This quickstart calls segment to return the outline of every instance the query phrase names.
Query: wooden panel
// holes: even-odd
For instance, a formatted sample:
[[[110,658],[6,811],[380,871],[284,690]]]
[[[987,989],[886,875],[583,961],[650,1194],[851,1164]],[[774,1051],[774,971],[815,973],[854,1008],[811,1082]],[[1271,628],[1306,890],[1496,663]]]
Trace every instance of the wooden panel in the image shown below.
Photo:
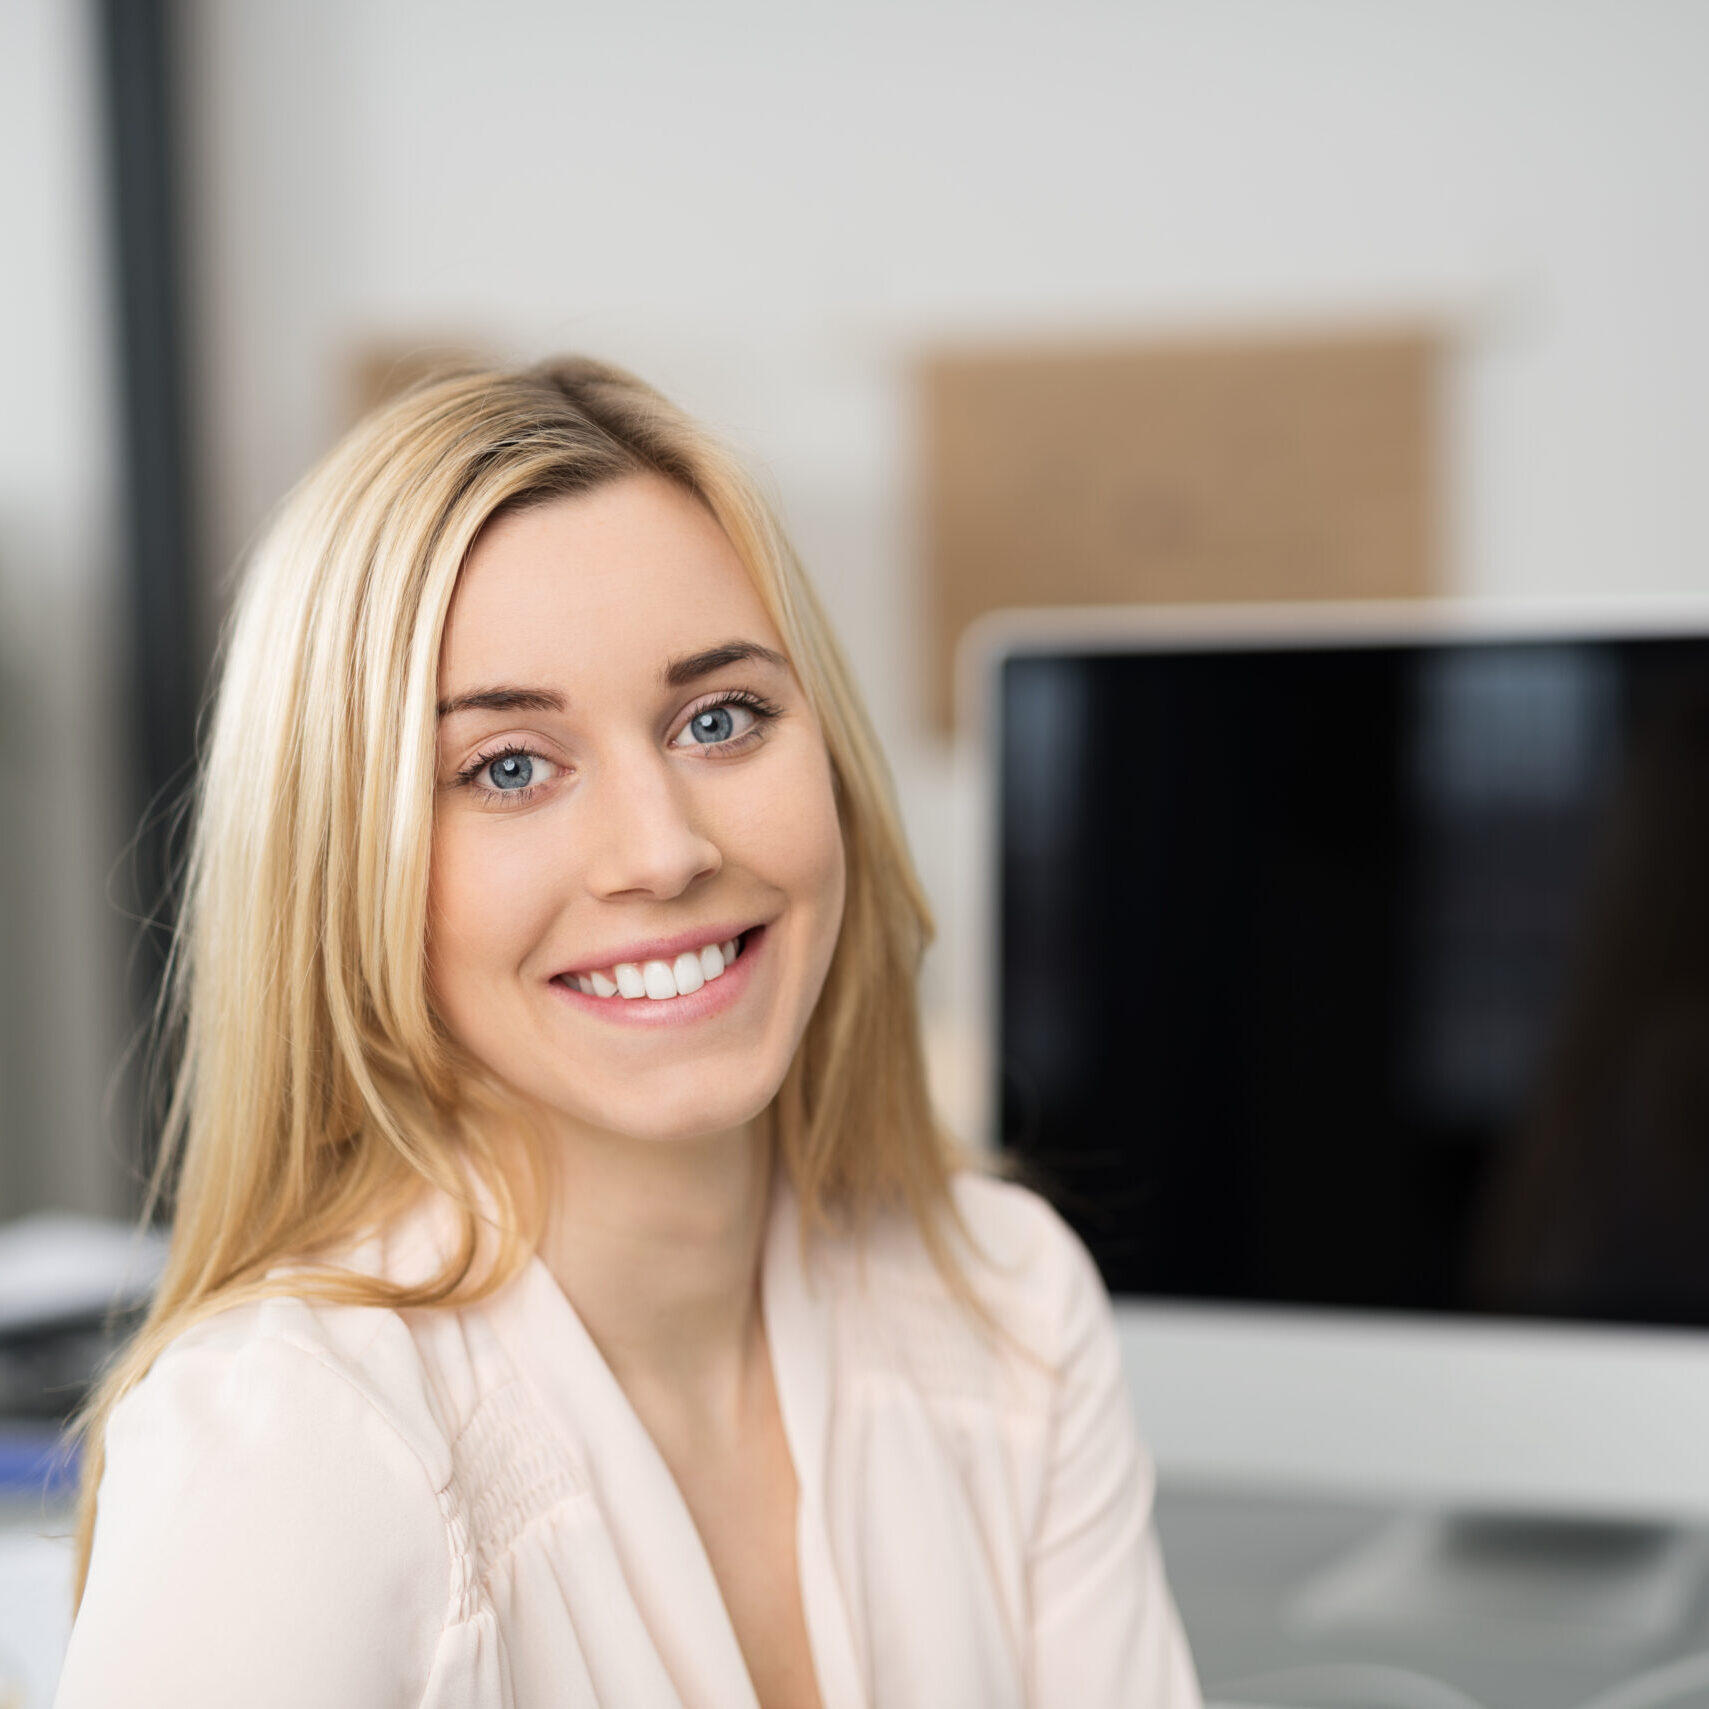
[[[1439,589],[1434,387],[1437,342],[1419,332],[942,354],[923,364],[924,482],[932,704],[946,728],[951,716],[953,647],[974,616],[1001,607],[1090,603],[1267,601],[1425,596]]]

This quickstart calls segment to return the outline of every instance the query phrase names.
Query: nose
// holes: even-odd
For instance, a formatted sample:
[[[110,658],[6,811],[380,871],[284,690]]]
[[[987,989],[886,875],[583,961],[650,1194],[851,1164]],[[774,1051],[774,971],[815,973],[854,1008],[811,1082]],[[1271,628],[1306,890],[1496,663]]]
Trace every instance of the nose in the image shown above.
[[[604,899],[628,896],[667,900],[681,895],[699,880],[717,873],[723,863],[720,848],[698,821],[691,784],[660,754],[633,756],[604,768],[594,788],[585,792],[582,804],[590,841],[585,880],[590,891]]]

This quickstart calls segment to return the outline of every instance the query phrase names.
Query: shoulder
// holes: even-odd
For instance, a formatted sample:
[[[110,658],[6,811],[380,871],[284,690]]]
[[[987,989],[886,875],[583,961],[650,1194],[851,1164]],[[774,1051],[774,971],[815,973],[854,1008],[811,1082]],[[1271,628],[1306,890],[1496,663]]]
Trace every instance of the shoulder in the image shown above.
[[[280,1298],[237,1307],[192,1327],[171,1344],[110,1417],[88,1583],[67,1662],[67,1702],[97,1701],[113,1666],[185,1686],[177,1701],[413,1702],[419,1699],[440,1637],[466,1610],[444,1503],[447,1454],[405,1326],[395,1313]]]
[[[1084,1246],[1055,1209],[1034,1190],[996,1176],[965,1171],[955,1176],[952,1185],[953,1205],[974,1248],[973,1264],[1000,1286],[999,1278],[1010,1277],[1021,1287],[1053,1293],[1079,1285],[1091,1263]]]
[[[1047,1358],[1060,1350],[1064,1336],[1071,1336],[1079,1319],[1108,1305],[1099,1273],[1080,1239],[1048,1201],[1029,1188],[993,1175],[964,1171],[953,1177],[954,1250],[978,1299],[998,1322],[1029,1340]]]
[[[969,1263],[982,1296],[999,1319],[1022,1329],[1051,1363],[1058,1364],[1082,1351],[1088,1338],[1107,1339],[1114,1337],[1111,1304],[1100,1273],[1081,1239],[1047,1201],[1029,1188],[991,1177],[967,1174],[956,1178],[956,1203],[975,1251]]]
[[[943,1224],[953,1247],[971,1261],[975,1271],[1014,1275],[1043,1284],[1060,1271],[1076,1268],[1085,1255],[1077,1236],[1043,1197],[1021,1184],[975,1169],[960,1169],[950,1177],[947,1202],[943,1208]],[[930,1268],[923,1232],[901,1211],[882,1217],[863,1246],[871,1259],[881,1267],[900,1275]]]
[[[446,1421],[411,1330],[399,1313],[382,1308],[325,1303],[283,1294],[233,1308],[192,1325],[167,1346],[153,1366],[115,1410],[108,1431],[110,1454],[134,1438],[159,1436],[163,1431],[186,1443],[211,1434],[229,1441],[232,1434],[326,1441],[333,1424],[366,1440],[374,1454],[414,1468],[426,1493],[443,1486],[449,1474]]]
[[[1100,1277],[1079,1238],[1045,1200],[1026,1187],[986,1174],[965,1170],[954,1176],[941,1227],[950,1275],[934,1261],[925,1234],[908,1218],[896,1214],[878,1226],[845,1265],[854,1314],[869,1320],[870,1337],[901,1348],[909,1365],[923,1365],[916,1353],[929,1348],[923,1367],[935,1373],[997,1371],[1029,1391],[1049,1386],[1090,1337],[1097,1340],[1107,1325],[1110,1307]]]

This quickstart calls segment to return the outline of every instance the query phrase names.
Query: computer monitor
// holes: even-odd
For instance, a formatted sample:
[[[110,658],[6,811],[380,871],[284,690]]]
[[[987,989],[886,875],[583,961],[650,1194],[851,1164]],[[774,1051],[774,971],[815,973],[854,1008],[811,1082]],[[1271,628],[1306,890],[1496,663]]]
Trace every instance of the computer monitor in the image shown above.
[[[1634,613],[1398,607],[1023,612],[986,619],[964,653],[964,703],[982,733],[991,815],[989,1035],[999,1143],[1081,1232],[1115,1295],[1136,1411],[1166,1477],[1321,1489],[1506,1512],[1709,1520],[1709,637],[1709,603]]]

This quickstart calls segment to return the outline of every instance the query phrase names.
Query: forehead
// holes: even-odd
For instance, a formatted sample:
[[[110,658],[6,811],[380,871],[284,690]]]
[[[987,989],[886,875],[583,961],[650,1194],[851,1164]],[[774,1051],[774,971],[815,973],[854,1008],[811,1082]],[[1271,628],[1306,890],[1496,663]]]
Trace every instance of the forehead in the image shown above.
[[[499,518],[482,533],[463,568],[450,608],[441,652],[439,689],[442,697],[499,682],[539,684],[575,693],[575,682],[639,670],[655,676],[661,662],[739,637],[783,651],[782,642],[728,537],[699,500],[660,477],[639,474],[580,495],[560,498]]]

